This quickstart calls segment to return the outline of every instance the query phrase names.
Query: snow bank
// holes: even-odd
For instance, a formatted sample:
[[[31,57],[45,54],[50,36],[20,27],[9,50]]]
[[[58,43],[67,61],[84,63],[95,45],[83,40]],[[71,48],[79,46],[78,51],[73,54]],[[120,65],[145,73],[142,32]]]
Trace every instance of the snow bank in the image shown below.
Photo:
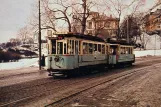
[[[38,58],[33,58],[31,59],[21,59],[17,62],[12,62],[0,63],[0,70],[3,70],[14,69],[26,67],[28,67],[37,62],[38,60]]]
[[[153,56],[157,55],[155,56],[160,56],[161,54],[161,50],[143,50],[139,51],[134,51],[135,56],[138,57],[150,55]]]

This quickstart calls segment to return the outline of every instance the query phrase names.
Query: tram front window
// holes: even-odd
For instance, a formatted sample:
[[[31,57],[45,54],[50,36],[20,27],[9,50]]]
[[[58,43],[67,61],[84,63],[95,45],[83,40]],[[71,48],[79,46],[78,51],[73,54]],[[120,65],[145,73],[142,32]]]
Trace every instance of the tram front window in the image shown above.
[[[63,54],[63,42],[57,42],[57,54]]]

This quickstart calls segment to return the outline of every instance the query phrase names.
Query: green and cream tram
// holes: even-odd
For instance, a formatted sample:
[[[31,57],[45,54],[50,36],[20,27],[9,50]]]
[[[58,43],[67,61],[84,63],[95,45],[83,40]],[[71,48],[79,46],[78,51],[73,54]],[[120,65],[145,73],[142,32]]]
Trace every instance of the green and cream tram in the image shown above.
[[[106,65],[107,63],[107,56],[108,52],[109,44],[106,43],[101,39],[100,38],[87,35],[83,35],[67,34],[58,34],[48,38],[48,48],[49,52],[48,57],[48,70],[50,73],[50,75],[59,74],[67,74],[71,72],[72,71],[76,72],[79,69],[83,68],[83,69],[90,66],[102,65]]]
[[[62,75],[63,74],[67,75],[71,73],[76,73],[82,69],[86,72],[88,72],[89,71],[85,69],[96,67],[102,67],[110,65],[113,65],[125,62],[129,62],[130,63],[134,62],[134,57],[133,52],[132,54],[133,49],[132,46],[126,46],[118,44],[112,44],[106,43],[103,39],[96,37],[88,35],[72,34],[57,34],[50,37],[48,37],[48,62],[47,66],[49,73],[50,76],[58,75]],[[128,50],[127,51],[130,51],[131,53],[124,55],[126,54],[121,54],[122,51],[126,51],[127,48]],[[123,59],[123,58],[127,58],[128,59]]]

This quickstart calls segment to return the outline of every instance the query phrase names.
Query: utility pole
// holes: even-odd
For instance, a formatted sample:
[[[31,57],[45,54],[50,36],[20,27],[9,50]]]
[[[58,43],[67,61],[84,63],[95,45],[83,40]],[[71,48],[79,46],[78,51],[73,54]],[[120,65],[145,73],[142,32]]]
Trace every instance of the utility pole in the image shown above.
[[[39,45],[39,70],[41,70],[41,18],[40,5],[40,0],[39,1],[39,37],[38,41]]]
[[[155,36],[155,45],[154,56],[156,55],[156,33]]]
[[[129,15],[127,18],[127,41],[129,44]]]

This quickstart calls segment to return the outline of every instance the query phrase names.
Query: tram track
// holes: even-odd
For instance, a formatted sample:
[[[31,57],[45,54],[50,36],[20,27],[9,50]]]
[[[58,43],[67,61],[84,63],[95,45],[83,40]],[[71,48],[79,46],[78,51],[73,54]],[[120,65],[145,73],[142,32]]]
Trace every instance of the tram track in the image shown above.
[[[59,91],[61,89],[66,89],[66,88],[75,84],[78,84],[84,82],[82,81],[87,81],[91,79],[96,78],[94,77],[90,78],[87,78],[80,81],[79,79],[75,79],[74,81],[74,79],[64,80],[59,80],[54,82],[54,86],[55,85],[59,87],[53,87],[52,89],[52,87],[49,89],[44,90],[46,91],[35,93],[33,96],[33,94],[30,96],[24,97],[23,95],[23,98],[17,99],[17,100],[6,103],[0,105],[0,107],[2,106],[6,106],[16,103],[18,103],[25,100],[31,99],[33,98],[42,96],[46,94],[47,93],[49,93],[53,91],[53,90],[55,91]],[[6,95],[8,94],[6,93],[10,93],[12,96],[12,92],[13,93],[25,90],[30,90],[28,89],[33,87],[31,87],[30,85],[30,87],[26,87],[15,90],[9,92],[9,91],[4,92],[3,95],[1,94],[0,96]],[[39,88],[43,86],[44,85],[48,85],[52,86],[53,82],[52,84],[53,81],[50,82],[41,84],[39,84],[35,86],[34,87],[34,88],[39,87]],[[60,82],[64,82],[67,84],[63,86],[59,85],[60,84],[64,84],[62,83],[58,83]],[[29,89],[31,90],[33,90],[33,89]],[[23,93],[25,93],[24,91]]]
[[[98,82],[100,80],[98,79],[105,80],[106,76],[104,79],[103,73],[102,76],[101,74],[99,78],[98,75],[90,76],[88,75],[84,77],[71,79],[59,80],[55,79],[57,80],[55,82],[51,81],[49,83],[49,81],[45,83],[41,84],[37,84],[36,87],[41,88],[41,92],[40,90],[38,93],[26,96],[22,96],[22,97],[16,100],[14,100],[10,102],[3,103],[3,100],[0,105],[1,106],[6,106],[13,105],[17,104],[16,105],[20,103],[21,106],[21,102],[28,101],[26,100],[31,100],[37,97],[42,97],[50,95],[54,91],[58,91],[66,89],[71,86],[78,85],[84,81],[84,82],[91,81],[95,81],[97,79]],[[84,88],[86,89],[80,88],[84,90],[82,90],[79,92],[77,92],[70,96],[74,96],[77,95],[82,92],[83,92],[92,88],[100,85],[104,83],[99,83],[99,84],[91,86],[92,87]],[[24,90],[28,90],[30,87],[32,91],[32,87],[35,87],[35,85],[32,85],[32,86],[20,88],[16,90],[10,91],[8,91],[8,93],[15,93],[15,91],[22,91],[24,88]],[[108,78],[111,76],[116,75],[120,75],[120,73],[124,73],[125,72],[116,73],[115,71],[116,74],[113,74],[105,75],[109,77]],[[47,90],[44,91],[43,88],[40,87],[43,86],[47,87]],[[58,87],[50,88],[50,86],[54,86],[52,85],[58,85]],[[152,62],[149,65],[150,67],[152,63],[153,65],[153,61],[151,60],[148,62]],[[141,68],[137,68],[140,69],[147,68],[148,65],[146,65],[146,67]],[[113,80],[108,80],[104,82],[112,81]],[[128,75],[132,75],[133,72],[132,72]],[[62,101],[61,99],[60,101],[57,99],[58,102]],[[159,62],[158,60],[154,60]],[[112,73],[112,69],[111,72],[109,73]],[[51,84],[52,82],[54,83],[52,84]],[[29,92],[32,93],[32,92],[33,91]],[[57,84],[55,83],[58,82]],[[92,83],[95,84],[97,83]],[[5,95],[7,92],[7,90],[6,92]],[[62,99],[64,98],[59,98]],[[48,106],[50,106],[49,104]],[[125,75],[126,77],[126,74]],[[81,80],[82,79],[84,80]],[[78,81],[75,81],[76,80]],[[66,83],[63,83],[64,82]],[[67,85],[64,85],[65,84]],[[61,86],[62,85],[64,86]]]
[[[7,79],[7,78],[20,76],[29,75],[37,74],[39,72],[31,72],[27,73],[21,73],[10,75],[5,75],[0,77],[0,80]]]
[[[0,92],[2,93],[6,93],[13,92],[21,90],[28,88],[30,88],[34,86],[37,87],[37,86],[46,85],[52,83],[54,83],[62,81],[63,82],[64,80],[64,82],[69,80],[55,79],[52,78],[52,77],[46,80],[46,78],[41,80],[43,82],[38,81],[40,82],[38,84],[37,80],[31,85],[29,81],[29,83],[25,83],[25,87],[23,84],[21,85],[18,84],[10,86],[4,87],[0,87]],[[10,89],[6,91],[6,88]]]
[[[24,97],[14,101],[0,105],[2,106],[6,106],[22,102],[23,101],[27,100],[31,99],[30,100],[34,98],[39,97],[46,95],[46,93],[49,93],[50,96],[50,92],[51,94],[53,90],[56,91],[62,90],[67,88],[68,87],[78,84],[82,83],[84,81],[93,81],[97,78],[93,77],[91,78],[89,78],[81,80],[81,81],[79,80],[75,82],[69,84],[68,82],[67,85],[63,86],[55,87],[48,90],[43,91],[42,93],[36,94],[35,94],[31,96]],[[125,76],[134,74],[134,73],[138,71],[136,70],[135,70],[132,72],[130,71],[122,72],[122,74],[121,76],[119,72],[119,74],[115,74],[115,76],[110,78],[110,76],[108,77],[102,77],[96,80],[98,81],[95,82],[100,81],[101,81],[106,79],[108,80],[102,82],[98,84],[97,84],[94,82],[90,83],[92,84],[96,84],[97,85],[93,85],[80,91],[73,94],[67,97],[63,98],[60,98],[62,99],[56,101],[55,103],[54,101],[54,104],[59,102],[63,100],[73,96],[78,95],[78,94],[90,89],[103,84],[107,82],[109,82],[116,79],[121,78]],[[145,68],[138,68],[140,69],[144,69],[148,67],[143,67]],[[107,79],[108,78],[109,78],[111,79]]]
[[[150,67],[151,67],[150,65],[149,67],[145,67],[134,70],[131,70],[124,72],[120,74],[115,74],[115,75],[108,78],[104,78],[102,79],[97,83],[95,83],[91,85],[90,86],[86,85],[87,87],[76,91],[71,94],[68,95],[56,100],[56,101],[53,102],[45,106],[46,107],[53,107],[57,106],[58,107],[62,104],[67,100],[66,104],[67,103],[71,102],[70,101],[68,102],[69,99],[72,100],[72,98],[84,92],[97,87],[105,84],[109,83],[109,85],[110,85],[117,81],[121,81],[121,79],[127,78],[135,74],[138,76],[144,74],[148,72],[142,72],[144,73],[137,74],[138,72],[145,69],[146,70]]]

